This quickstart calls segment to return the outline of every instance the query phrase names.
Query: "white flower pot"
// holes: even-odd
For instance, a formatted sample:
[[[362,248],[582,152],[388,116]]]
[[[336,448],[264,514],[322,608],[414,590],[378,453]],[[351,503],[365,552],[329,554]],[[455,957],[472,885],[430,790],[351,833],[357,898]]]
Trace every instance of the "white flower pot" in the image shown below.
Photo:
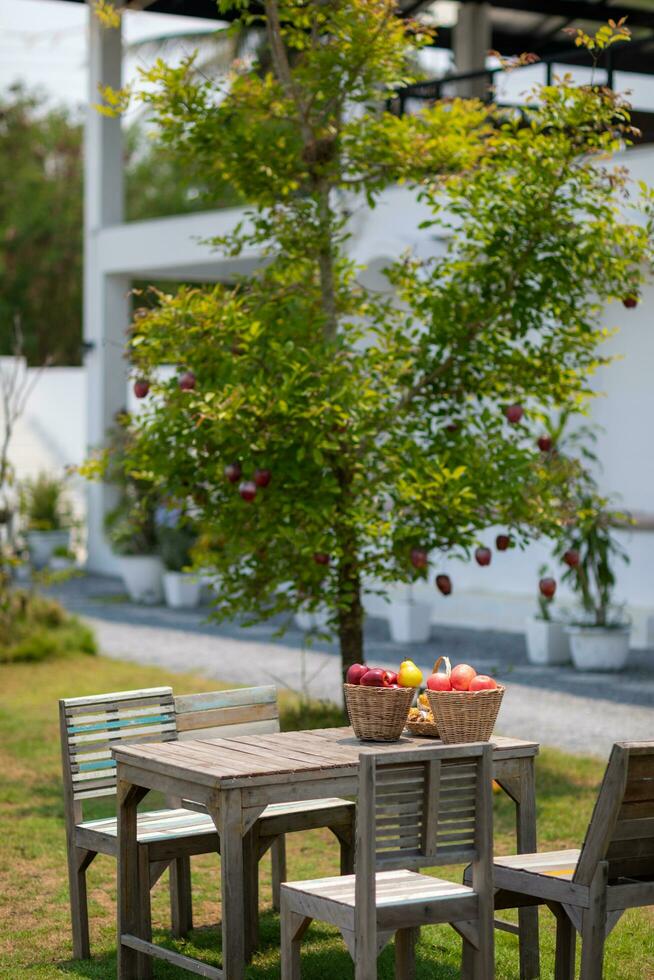
[[[55,549],[62,548],[68,549],[70,544],[70,529],[58,529],[60,530],[42,531],[36,530],[27,532],[26,537],[31,563],[38,569],[45,567],[49,563]]]
[[[119,556],[119,565],[124,584],[131,600],[135,602],[147,605],[159,604],[163,598],[162,580],[163,572],[163,565],[160,557],[143,555],[145,556]]]
[[[300,611],[294,614],[294,620],[297,627],[304,632],[308,632],[318,630],[326,630],[330,612],[326,609],[318,609],[313,611]]]
[[[50,559],[49,566],[52,571],[65,571],[74,569],[76,564],[74,560],[66,557],[52,555],[54,556]]]
[[[196,575],[190,572],[181,572],[165,571],[163,578],[163,585],[166,603],[171,608],[179,609],[184,608],[196,608],[200,602],[201,588],[201,583]]]
[[[431,628],[431,605],[424,603],[395,600],[390,605],[389,621],[391,636],[394,642],[403,643],[423,643],[429,639]]]
[[[555,621],[548,621],[540,618],[532,617],[526,621],[526,636],[527,654],[529,662],[533,664],[546,666],[570,663],[570,647],[565,624]]]
[[[610,628],[604,628],[592,626],[570,626],[565,629],[569,637],[572,659],[576,669],[582,671],[618,671],[624,668],[628,658],[631,630],[630,626]]]

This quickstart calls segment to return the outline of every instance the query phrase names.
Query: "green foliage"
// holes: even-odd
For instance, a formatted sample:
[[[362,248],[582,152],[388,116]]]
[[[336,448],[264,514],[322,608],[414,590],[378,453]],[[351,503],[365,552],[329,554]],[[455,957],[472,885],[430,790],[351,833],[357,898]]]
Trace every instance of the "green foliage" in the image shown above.
[[[0,611],[0,663],[35,662],[82,653],[91,655],[97,652],[95,639],[91,629],[75,617],[68,614],[59,603],[45,596],[20,590],[13,590],[3,595],[2,607]]]
[[[628,556],[617,536],[617,525],[628,526],[629,520],[626,515],[610,508],[609,502],[586,486],[577,503],[575,523],[557,549],[558,556],[562,557],[565,551],[571,548],[579,552],[580,560],[578,565],[567,569],[563,577],[576,594],[587,618],[585,622],[600,627],[624,625],[624,617],[614,609],[615,569],[616,562],[628,562]]]
[[[25,354],[30,364],[39,364],[53,356],[59,364],[79,364],[81,351],[83,190],[82,125],[77,113],[58,108],[48,108],[42,97],[15,86],[0,98],[0,282],[0,354],[13,351],[13,317],[19,315],[25,337]],[[126,133],[126,218],[134,220],[186,212],[209,206],[221,207],[238,202],[232,189],[214,184],[209,194],[202,170],[192,168],[170,149],[156,142],[153,131],[131,126]]]
[[[72,515],[69,502],[65,499],[65,482],[60,478],[41,471],[36,478],[23,480],[20,489],[20,511],[28,531],[53,531],[71,527]]]
[[[205,558],[222,576],[216,616],[247,612],[253,619],[327,604],[345,662],[361,658],[361,590],[424,576],[409,561],[413,546],[466,558],[489,526],[502,523],[519,545],[539,534],[559,535],[575,512],[571,487],[583,469],[581,456],[538,452],[535,439],[549,417],[583,412],[590,395],[588,376],[604,360],[598,352],[600,312],[607,301],[638,293],[649,251],[651,202],[644,226],[628,214],[628,181],[606,158],[630,136],[628,107],[608,90],[562,82],[539,89],[532,104],[522,115],[464,100],[441,102],[419,116],[393,117],[382,111],[381,100],[408,76],[412,50],[425,40],[395,16],[391,0],[339,0],[335,3],[278,4],[268,0],[265,9],[273,72],[235,73],[219,96],[211,79],[194,75],[192,58],[173,68],[161,62],[145,75],[144,100],[156,114],[163,140],[222,186],[229,184],[251,204],[246,221],[216,245],[232,255],[259,250],[268,260],[257,273],[234,284],[156,293],[156,304],[136,320],[130,344],[136,372],[151,379],[151,395],[137,421],[128,466],[177,499],[193,501],[210,543]],[[449,236],[446,249],[431,259],[400,258],[386,273],[398,297],[363,287],[360,272],[348,255],[349,216],[400,180],[422,199],[434,237]],[[246,504],[222,471],[235,462],[249,480],[258,466],[272,470],[271,484]],[[176,379],[157,380],[163,363],[195,371],[196,389],[181,392]],[[526,410],[521,422],[511,425],[504,408],[517,402]]]
[[[159,501],[157,494],[153,492],[152,482],[129,464],[129,456],[133,442],[133,433],[131,429],[129,416],[121,415],[117,420],[115,427],[111,434],[109,450],[99,458],[94,458],[87,467],[82,469],[83,474],[91,478],[103,477],[116,488],[118,500],[115,506],[105,515],[105,531],[115,553],[126,556],[155,554],[158,549],[156,511]]]
[[[197,540],[197,532],[189,522],[181,521],[173,526],[160,526],[157,532],[159,553],[168,571],[180,572],[188,568],[193,562],[192,552]]]

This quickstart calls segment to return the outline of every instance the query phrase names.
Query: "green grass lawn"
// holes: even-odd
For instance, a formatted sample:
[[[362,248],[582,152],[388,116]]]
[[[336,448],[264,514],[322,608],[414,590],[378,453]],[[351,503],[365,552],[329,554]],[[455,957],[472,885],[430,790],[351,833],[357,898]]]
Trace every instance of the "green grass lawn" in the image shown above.
[[[61,697],[168,684],[178,693],[214,689],[217,683],[100,658],[81,655],[37,664],[16,664],[0,666],[0,743],[2,835],[0,839],[0,893],[2,928],[0,935],[0,978],[36,980],[66,977],[115,978],[115,865],[111,859],[99,856],[89,871],[90,920],[93,961],[73,962],[71,956],[56,700]],[[572,846],[581,841],[604,767],[596,762],[544,750],[537,763],[540,848]],[[156,939],[220,965],[220,879],[218,857],[194,858],[194,932],[187,942],[173,942],[167,933],[168,915],[166,874],[153,892],[153,917]],[[614,931],[607,946],[606,978],[654,980],[654,909],[628,911]],[[312,925],[303,943],[303,976],[308,980],[335,980],[354,976],[351,962],[337,933],[321,924]],[[337,844],[328,832],[312,832],[288,838],[290,877],[305,878],[338,873]],[[459,976],[460,941],[447,926],[423,929],[419,950],[418,978],[452,980]],[[246,974],[250,980],[272,980],[279,977],[278,918],[270,910],[270,865],[266,858],[262,864],[262,944]],[[340,723],[338,711],[320,707],[301,713],[291,697],[282,698],[283,726],[291,729]],[[496,852],[509,854],[513,849],[513,808],[501,794],[496,799]],[[505,980],[518,977],[517,939],[498,933],[496,977]],[[541,912],[542,978],[553,976],[553,929],[549,913]],[[393,978],[393,949],[387,948],[379,960],[379,978]],[[189,977],[184,971],[157,962],[154,975],[161,978]],[[90,816],[105,813],[96,805]]]

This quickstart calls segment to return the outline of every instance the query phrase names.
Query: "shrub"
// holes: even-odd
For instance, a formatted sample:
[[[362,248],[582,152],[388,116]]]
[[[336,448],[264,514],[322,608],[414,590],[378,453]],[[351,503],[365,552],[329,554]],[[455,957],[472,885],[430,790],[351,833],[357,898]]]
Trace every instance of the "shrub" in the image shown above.
[[[98,651],[93,631],[76,617],[72,616],[56,601],[45,596],[15,589],[6,598],[0,628],[0,663],[23,662],[38,662],[48,659],[82,653],[93,655]]]

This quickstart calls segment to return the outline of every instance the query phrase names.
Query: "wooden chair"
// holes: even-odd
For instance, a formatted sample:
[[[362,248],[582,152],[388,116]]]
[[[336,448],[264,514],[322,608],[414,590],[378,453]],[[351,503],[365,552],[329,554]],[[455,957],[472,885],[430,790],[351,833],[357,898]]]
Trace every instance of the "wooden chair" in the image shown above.
[[[492,748],[488,743],[462,746],[434,746],[419,750],[361,753],[356,825],[356,874],[281,885],[281,934],[282,980],[300,980],[300,939],[313,918],[337,925],[354,960],[356,980],[375,980],[377,955],[395,932],[396,976],[401,980],[415,977],[415,943],[420,925],[450,922],[474,947],[475,975],[480,980],[493,980],[494,968],[492,848]],[[420,867],[459,863],[472,860],[472,884],[468,886],[418,873]]]
[[[532,904],[546,904],[557,918],[555,980],[574,980],[576,933],[582,934],[581,980],[598,980],[602,979],[605,940],[626,909],[654,904],[654,746],[653,742],[619,742],[614,745],[581,850],[576,849],[495,858],[496,908],[509,908]]]
[[[117,856],[117,817],[84,821],[84,801],[116,794],[116,778],[111,746],[117,742],[168,741],[201,736],[207,738],[246,734],[256,737],[280,730],[275,686],[174,697],[169,686],[59,701],[73,945],[74,958],[88,958],[90,953],[85,872],[98,853]],[[219,842],[214,823],[208,815],[170,799],[170,809],[138,813],[139,857],[144,878],[152,887],[170,865],[171,918],[173,934],[183,937],[192,927],[190,856],[219,851]],[[341,869],[348,872],[352,867],[354,804],[342,799],[273,805],[265,810],[244,842],[248,875],[248,953],[254,949],[258,936],[258,861],[271,846],[273,858],[273,892],[278,901],[280,882],[285,875],[284,833],[306,829],[329,827],[341,842]],[[142,909],[143,936],[150,933],[150,906],[146,901]]]
[[[103,796],[116,796],[115,764],[111,755],[111,746],[119,742],[171,741],[177,738],[175,706],[171,687],[161,687],[59,701],[67,848],[74,958],[88,958],[90,953],[87,902],[86,871],[98,853],[117,857],[117,821],[115,817],[84,821],[83,807],[86,802]],[[216,851],[217,835],[213,822],[208,815],[176,808],[138,813],[139,864],[143,878],[152,887],[167,867],[171,865],[171,907],[173,933],[183,935],[190,926],[187,893],[189,855]],[[143,934],[150,935],[150,902],[144,901],[141,909]],[[144,962],[143,977],[150,976],[148,963]]]

